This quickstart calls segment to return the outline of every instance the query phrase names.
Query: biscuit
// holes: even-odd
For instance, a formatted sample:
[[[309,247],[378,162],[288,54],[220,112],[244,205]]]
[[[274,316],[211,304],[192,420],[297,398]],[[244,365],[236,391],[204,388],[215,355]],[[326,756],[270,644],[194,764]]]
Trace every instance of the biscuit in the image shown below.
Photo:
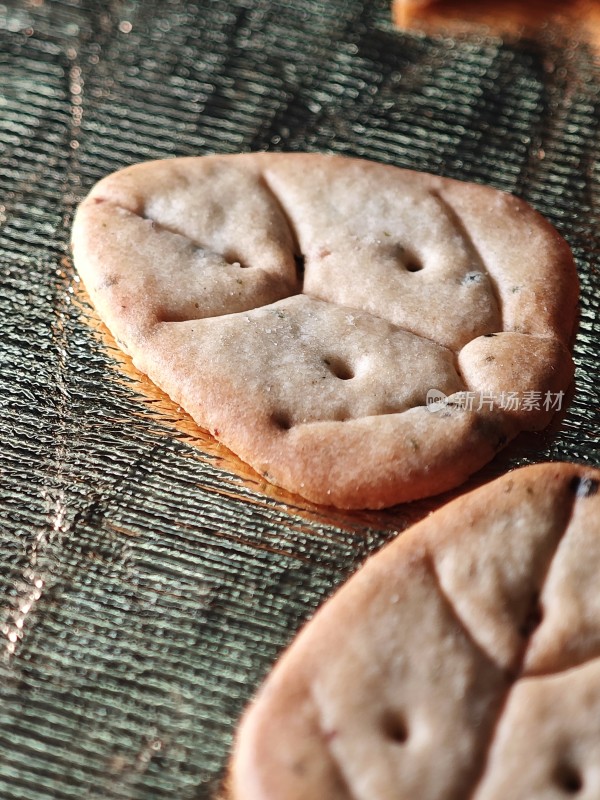
[[[600,563],[600,471],[571,464],[544,464],[517,470],[445,506],[396,539],[368,561],[309,622],[278,663],[244,717],[234,746],[229,795],[235,800],[466,800],[546,800],[580,792],[590,798],[600,796],[600,598],[596,584]]]
[[[409,28],[416,24],[428,31],[440,30],[463,34],[467,32],[514,37],[525,35],[544,40],[550,27],[554,36],[566,37],[575,42],[588,40],[597,46],[599,39],[600,9],[596,0],[500,0],[441,0],[392,0],[392,21],[401,28]]]
[[[393,18],[395,23],[400,26],[406,26],[410,21],[415,11],[421,10],[432,4],[436,0],[393,0],[392,8]]]
[[[518,431],[544,428],[572,378],[573,366],[568,347],[576,315],[577,278],[570,250],[558,233],[523,201],[495,190],[355,159],[314,154],[257,154],[170,159],[129,167],[100,181],[78,209],[73,228],[74,261],[97,311],[138,368],[160,386],[202,426],[272,482],[316,502],[349,508],[381,507],[441,492],[458,484],[492,458]],[[433,408],[426,405],[433,389],[451,400]],[[509,394],[521,401],[520,405],[502,402]],[[522,401],[535,395],[538,405]]]

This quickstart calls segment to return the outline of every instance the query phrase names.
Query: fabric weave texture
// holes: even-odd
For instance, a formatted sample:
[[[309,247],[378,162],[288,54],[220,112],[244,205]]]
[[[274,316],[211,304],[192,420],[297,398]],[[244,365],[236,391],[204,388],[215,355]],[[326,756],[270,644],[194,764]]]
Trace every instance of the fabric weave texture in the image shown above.
[[[209,800],[217,792],[238,717],[277,655],[319,604],[375,549],[449,496],[382,512],[345,514],[311,506],[274,490],[195,429],[184,413],[133,373],[101,328],[74,274],[68,245],[75,207],[97,179],[126,165],[152,158],[259,150],[335,152],[484,183],[519,194],[549,218],[573,247],[581,280],[580,324],[575,344],[576,390],[566,414],[544,434],[521,437],[460,492],[518,465],[553,459],[598,463],[600,366],[598,356],[600,277],[597,270],[600,176],[598,165],[600,69],[592,49],[544,30],[538,41],[506,42],[474,33],[457,38],[398,32],[392,27],[389,4],[380,0],[204,0],[134,1],[10,0],[0,6],[0,793],[3,800]]]

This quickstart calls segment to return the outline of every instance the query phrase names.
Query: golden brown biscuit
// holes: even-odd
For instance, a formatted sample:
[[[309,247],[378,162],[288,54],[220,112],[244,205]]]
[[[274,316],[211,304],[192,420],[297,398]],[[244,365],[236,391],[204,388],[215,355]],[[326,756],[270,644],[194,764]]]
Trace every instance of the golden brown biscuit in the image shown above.
[[[99,182],[78,210],[73,229],[74,261],[100,314],[133,361],[214,436],[275,483],[312,500],[344,507],[379,507],[438,493],[462,482],[520,430],[545,427],[573,377],[568,345],[575,319],[577,280],[570,250],[553,228],[521,200],[494,190],[360,160],[321,155],[259,154],[161,160],[128,168]],[[428,407],[433,389],[451,401]]]
[[[439,29],[456,33],[475,32],[514,36],[526,33],[530,36],[541,37],[547,36],[549,28],[556,35],[567,37],[573,42],[589,40],[597,46],[600,40],[600,4],[595,0],[477,0],[404,0],[392,0],[392,17],[395,24],[403,28],[418,26],[432,32]]]
[[[436,0],[394,0],[393,5],[393,17],[396,24],[402,26],[406,26],[410,21],[415,11],[424,9],[432,4]]]
[[[235,747],[230,782],[232,800],[466,800],[558,800],[572,793],[585,798],[600,797],[600,622],[597,577],[600,566],[600,471],[572,464],[544,464],[515,471],[441,508],[372,557],[310,621],[276,666],[243,719]]]

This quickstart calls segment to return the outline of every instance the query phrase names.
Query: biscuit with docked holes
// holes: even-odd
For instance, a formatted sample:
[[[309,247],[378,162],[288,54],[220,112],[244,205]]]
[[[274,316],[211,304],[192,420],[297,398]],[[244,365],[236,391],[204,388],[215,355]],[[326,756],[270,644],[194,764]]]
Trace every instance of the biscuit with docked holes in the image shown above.
[[[373,557],[317,612],[279,661],[244,716],[235,744],[227,796],[232,800],[546,800],[558,800],[572,794],[585,799],[600,797],[600,596],[597,577],[600,570],[600,469],[561,463],[522,468],[448,504],[400,536]]]
[[[438,493],[457,485],[482,466],[519,431],[542,429],[563,401],[574,370],[568,347],[576,318],[577,278],[571,251],[557,232],[522,200],[493,189],[361,160],[326,155],[258,153],[165,160],[132,166],[101,180],[79,207],[73,227],[74,261],[97,311],[134,363],[212,434],[272,482],[316,502],[349,508],[386,506]]]

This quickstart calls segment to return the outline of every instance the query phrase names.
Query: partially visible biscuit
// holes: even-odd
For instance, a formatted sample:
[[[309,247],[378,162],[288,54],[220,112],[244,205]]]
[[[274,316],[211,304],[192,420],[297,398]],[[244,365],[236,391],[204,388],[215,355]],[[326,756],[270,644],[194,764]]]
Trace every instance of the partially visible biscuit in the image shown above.
[[[597,0],[478,0],[406,0],[391,0],[391,15],[394,23],[401,28],[410,28],[416,25],[429,32],[442,30],[455,33],[475,32],[505,36],[527,36],[544,39],[551,28],[554,37],[558,36],[576,43],[581,40],[590,41],[597,46],[599,41],[600,8]]]
[[[396,24],[403,27],[409,24],[413,14],[417,11],[423,9],[432,4],[436,0],[394,0],[393,5],[393,18]]]
[[[463,482],[520,431],[544,428],[563,400],[574,370],[568,348],[575,320],[578,284],[571,252],[556,231],[523,201],[491,189],[354,159],[318,154],[256,154],[167,160],[130,167],[100,181],[78,209],[73,230],[74,260],[97,310],[134,362],[218,439],[274,483],[314,501],[344,507],[380,507],[441,492]],[[432,393],[448,398],[441,406],[427,407]]]
[[[600,471],[572,464],[544,464],[515,471],[441,508],[371,558],[314,617],[280,660],[243,718],[235,746],[230,779],[231,800],[465,800],[556,800],[572,793],[590,799],[600,796],[600,634],[597,576],[600,565]]]

